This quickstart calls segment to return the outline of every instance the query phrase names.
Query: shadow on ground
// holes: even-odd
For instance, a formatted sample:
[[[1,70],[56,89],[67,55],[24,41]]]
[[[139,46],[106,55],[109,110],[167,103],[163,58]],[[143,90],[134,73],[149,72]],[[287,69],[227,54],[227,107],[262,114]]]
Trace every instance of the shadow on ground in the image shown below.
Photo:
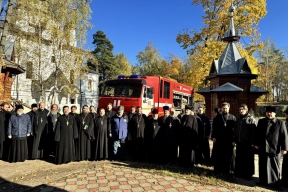
[[[46,188],[45,192],[46,191],[62,191],[64,192],[66,190],[56,188],[54,187],[49,187],[46,185],[41,185],[36,187],[32,187],[19,184],[8,181],[0,177],[0,192],[40,192],[42,188]],[[48,189],[52,188],[51,189],[51,190]]]

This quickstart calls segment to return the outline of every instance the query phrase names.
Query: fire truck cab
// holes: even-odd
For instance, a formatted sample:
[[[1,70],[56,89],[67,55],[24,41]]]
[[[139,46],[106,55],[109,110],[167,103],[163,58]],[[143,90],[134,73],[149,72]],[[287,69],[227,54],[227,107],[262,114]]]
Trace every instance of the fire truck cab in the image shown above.
[[[159,109],[159,116],[163,115],[163,106],[175,107],[176,111],[176,115],[180,113],[181,109],[186,105],[192,105],[193,101],[193,88],[183,84],[177,83],[175,80],[158,76],[141,76],[137,75],[125,76],[120,75],[117,79],[105,81],[99,88],[99,101],[98,108],[106,108],[109,103],[111,103],[113,107],[113,110],[117,110],[117,107],[121,105],[125,107],[125,112],[128,113],[131,106],[142,106],[142,112],[147,115],[151,114],[151,109],[155,108]]]

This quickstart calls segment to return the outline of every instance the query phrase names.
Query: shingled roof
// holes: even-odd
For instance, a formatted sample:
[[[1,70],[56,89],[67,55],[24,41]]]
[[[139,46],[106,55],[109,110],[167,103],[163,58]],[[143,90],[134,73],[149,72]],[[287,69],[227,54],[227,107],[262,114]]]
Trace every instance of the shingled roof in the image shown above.
[[[234,23],[233,19],[233,15],[235,8],[232,3],[231,6],[229,10],[230,14],[230,23],[228,31],[225,34],[223,40],[229,43],[227,45],[219,60],[214,60],[211,67],[210,72],[210,74],[216,75],[229,74],[237,74],[241,73],[252,74],[251,70],[248,63],[246,59],[242,57],[236,45],[237,44],[239,39],[240,39],[239,31],[235,31]]]

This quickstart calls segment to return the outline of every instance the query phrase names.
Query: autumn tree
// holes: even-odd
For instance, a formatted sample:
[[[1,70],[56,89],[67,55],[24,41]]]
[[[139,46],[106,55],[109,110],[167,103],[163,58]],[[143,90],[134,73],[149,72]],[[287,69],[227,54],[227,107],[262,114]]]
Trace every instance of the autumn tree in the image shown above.
[[[132,66],[130,62],[129,62],[127,58],[124,54],[125,53],[117,53],[115,56],[115,64],[121,67],[120,68],[120,69],[118,74],[121,75],[119,74],[123,75],[127,75],[127,76],[132,74]]]
[[[189,83],[189,85],[193,86],[196,90],[205,87],[205,76],[208,75],[211,64],[214,59],[219,59],[226,45],[221,40],[228,28],[229,24],[228,10],[231,4],[231,1],[208,0],[193,0],[192,4],[198,6],[202,6],[204,10],[205,14],[203,17],[204,26],[199,30],[191,30],[193,31],[184,30],[182,34],[178,34],[176,41],[185,49],[186,49],[189,56],[189,60],[193,60],[193,65],[191,65],[190,75],[194,77]],[[252,54],[263,47],[262,43],[258,43],[259,38],[258,25],[259,21],[266,15],[266,0],[257,0],[257,2],[248,0],[234,0],[234,5],[237,9],[234,13],[234,20],[235,28],[241,31],[242,36],[250,37],[246,41],[250,43],[243,49],[239,44],[238,48],[242,56],[248,60],[253,73],[257,73],[257,61]]]
[[[276,97],[276,101],[280,101],[280,99],[285,100],[285,91],[287,91],[288,79],[287,77],[288,73],[287,65],[287,61],[282,51],[276,48],[276,42],[269,38],[263,42],[264,48],[258,52],[259,64],[259,74],[258,78],[255,82],[255,84],[264,89],[268,90],[270,94],[267,94],[259,99],[261,101],[271,102],[274,101],[274,96]]]
[[[26,68],[28,79],[32,79],[32,88],[36,92],[43,98],[45,97],[44,88],[47,83],[57,86],[65,84],[69,87],[75,86],[76,80],[81,74],[83,64],[87,59],[89,53],[81,49],[82,45],[86,42],[86,32],[91,26],[88,20],[91,18],[90,1],[74,0],[57,1],[57,0],[42,1],[36,0],[18,0],[13,7],[13,11],[11,15],[10,32],[12,35],[10,41],[16,42],[16,56],[19,63]],[[55,77],[50,76],[51,70]],[[71,81],[71,74],[75,80]],[[49,77],[50,81],[46,82]]]
[[[136,57],[138,61],[136,67],[138,71],[141,75],[146,75],[144,76],[151,75],[164,75],[163,70],[164,69],[163,64],[163,60],[158,50],[155,48],[153,43],[151,42],[149,42],[147,46],[146,46],[144,50],[139,52]]]
[[[120,68],[119,64],[115,63],[115,59],[113,53],[113,51],[114,47],[110,41],[106,36],[106,34],[102,31],[97,31],[93,36],[93,42],[92,42],[95,46],[95,48],[93,52],[98,62],[98,68],[99,72],[103,77],[103,79],[110,79],[114,78],[119,74]]]

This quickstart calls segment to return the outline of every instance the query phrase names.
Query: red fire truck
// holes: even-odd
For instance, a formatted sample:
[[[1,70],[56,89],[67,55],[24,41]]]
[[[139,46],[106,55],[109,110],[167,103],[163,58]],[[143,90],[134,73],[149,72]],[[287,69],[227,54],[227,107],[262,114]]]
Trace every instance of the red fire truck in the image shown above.
[[[143,113],[147,115],[150,114],[152,108],[159,108],[159,116],[163,115],[163,106],[175,107],[177,115],[185,105],[192,105],[193,99],[193,88],[183,84],[178,83],[174,80],[167,78],[156,76],[141,76],[137,75],[125,76],[120,75],[117,79],[105,81],[99,88],[99,101],[98,108],[106,108],[110,102],[113,106],[113,110],[117,110],[117,107],[121,105],[125,107],[125,113],[129,112],[131,106],[141,106]]]

